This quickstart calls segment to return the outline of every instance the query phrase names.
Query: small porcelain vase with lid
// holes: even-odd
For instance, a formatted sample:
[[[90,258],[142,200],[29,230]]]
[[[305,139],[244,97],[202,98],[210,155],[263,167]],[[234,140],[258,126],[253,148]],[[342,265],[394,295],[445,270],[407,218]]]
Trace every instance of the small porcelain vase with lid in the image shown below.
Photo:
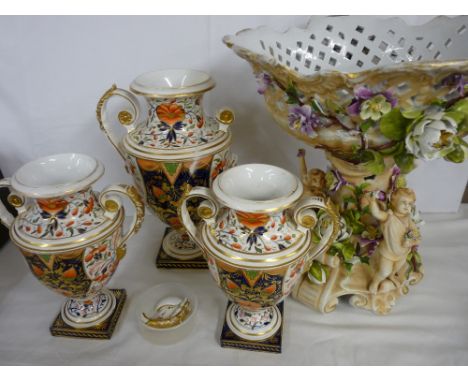
[[[281,325],[281,315],[276,305],[289,295],[293,287],[310,265],[312,259],[327,250],[339,231],[339,219],[331,203],[322,197],[304,194],[302,183],[296,176],[278,167],[261,164],[248,164],[229,169],[216,178],[211,189],[200,187],[194,188],[183,200],[180,210],[181,219],[188,232],[203,250],[211,273],[218,285],[233,303],[228,309],[226,320],[230,329],[241,338],[253,341],[262,341],[274,335]],[[205,199],[199,206],[197,211],[202,220],[197,226],[191,219],[187,207],[190,199],[195,197]],[[312,231],[319,220],[323,226],[323,236],[316,241]]]
[[[177,214],[177,209],[183,196],[196,186],[209,187],[214,178],[226,168],[230,167],[234,160],[230,153],[231,137],[229,126],[234,120],[233,112],[226,108],[218,112],[216,118],[205,116],[202,105],[202,96],[216,85],[214,81],[207,73],[193,70],[162,70],[139,75],[130,86],[131,92],[113,86],[101,98],[97,107],[97,116],[100,126],[125,161],[127,170],[133,176],[136,186],[143,195],[147,205],[161,220],[173,229],[163,240],[163,250],[168,256],[181,260],[189,260],[201,256],[200,250],[185,232]],[[129,102],[132,110],[123,110],[118,113],[118,121],[127,129],[127,133],[121,142],[117,137],[107,119],[107,102],[114,96],[122,97]],[[138,123],[140,108],[135,94],[143,96],[147,104],[146,119]]]
[[[18,210],[18,215],[15,219],[0,202],[0,215],[2,223],[10,228],[10,239],[18,246],[34,276],[43,284],[68,298],[62,308],[61,315],[64,322],[72,327],[80,329],[98,325],[111,316],[116,306],[115,295],[104,287],[115,271],[121,259],[126,255],[126,241],[140,229],[144,216],[144,206],[136,189],[131,186],[121,185],[109,186],[99,194],[92,189],[92,185],[104,174],[104,166],[92,157],[82,154],[71,153],[54,155],[37,159],[22,166],[12,177],[0,180],[0,187],[8,187],[12,190],[7,200]],[[129,228],[123,233],[125,213],[120,196],[127,196],[136,210]]]

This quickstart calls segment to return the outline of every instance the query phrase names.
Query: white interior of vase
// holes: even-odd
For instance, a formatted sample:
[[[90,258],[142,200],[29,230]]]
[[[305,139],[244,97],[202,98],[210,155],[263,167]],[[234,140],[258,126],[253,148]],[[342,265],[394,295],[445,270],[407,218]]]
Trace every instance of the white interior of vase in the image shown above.
[[[103,166],[94,158],[84,154],[72,153],[65,153],[39,158],[28,163],[21,167],[14,175],[12,182],[12,186],[26,195],[41,197],[51,196],[50,194],[62,195],[77,191],[97,180],[103,173]]]
[[[404,62],[466,59],[468,55],[468,45],[466,39],[468,28],[468,17],[462,16],[453,18],[438,17],[423,25],[409,25],[399,18],[380,19],[374,16],[351,16],[335,17],[313,16],[305,29],[292,28],[282,34],[265,27],[243,31],[234,36],[227,36],[224,41],[263,56],[291,69],[302,75],[309,75],[319,72],[339,70],[345,72],[357,72],[383,66],[393,65]]]
[[[229,169],[217,177],[213,185],[213,191],[220,201],[229,207],[238,210],[248,212],[263,211],[273,209],[279,209],[296,201],[302,195],[302,185],[297,177],[285,170],[281,168],[274,166],[262,164],[246,164]]]
[[[162,70],[145,73],[137,77],[131,84],[131,89],[139,93],[150,94],[152,93],[164,95],[167,93],[180,92],[202,91],[215,85],[209,74],[201,71],[186,69],[170,69],[168,70]]]

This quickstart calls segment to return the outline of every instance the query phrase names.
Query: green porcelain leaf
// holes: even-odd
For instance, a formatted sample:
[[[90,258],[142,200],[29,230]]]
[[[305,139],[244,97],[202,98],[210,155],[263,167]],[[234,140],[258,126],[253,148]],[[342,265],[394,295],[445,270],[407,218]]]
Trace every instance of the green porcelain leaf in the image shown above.
[[[406,128],[410,121],[402,115],[401,111],[397,107],[386,114],[381,118],[380,125],[380,130],[383,135],[388,138],[392,140],[399,141],[405,138],[406,132]]]
[[[448,111],[450,112],[446,112],[445,115],[446,116],[454,120],[457,125],[461,123],[464,119],[465,118],[465,114],[463,112],[457,111]]]
[[[454,150],[453,150],[444,157],[445,160],[455,163],[460,163],[464,162],[465,158],[465,153],[461,145],[455,145],[455,146]]]
[[[401,113],[404,118],[409,119],[414,119],[418,118],[423,114],[422,110],[402,110]]]
[[[295,87],[293,83],[290,83],[287,88],[286,91],[286,93],[288,97],[287,103],[290,104],[300,104],[299,96]]]
[[[364,165],[370,172],[371,170],[372,174],[378,175],[382,173],[385,169],[385,165],[384,162],[383,157],[379,152],[372,150],[366,150],[362,153],[361,158],[363,163],[364,161]]]
[[[395,162],[400,169],[403,174],[406,174],[412,171],[416,166],[414,162],[414,158],[415,159],[413,155],[405,152],[406,153],[399,154],[394,156],[394,158]]]
[[[367,256],[360,256],[359,258],[361,262],[362,263],[369,264],[369,257]]]
[[[373,122],[372,120],[368,120],[364,122],[359,126],[359,127],[362,132],[365,133],[373,126]]]
[[[321,264],[317,261],[314,260],[312,265],[309,270],[309,273],[317,280],[321,282],[322,280],[322,268]]]

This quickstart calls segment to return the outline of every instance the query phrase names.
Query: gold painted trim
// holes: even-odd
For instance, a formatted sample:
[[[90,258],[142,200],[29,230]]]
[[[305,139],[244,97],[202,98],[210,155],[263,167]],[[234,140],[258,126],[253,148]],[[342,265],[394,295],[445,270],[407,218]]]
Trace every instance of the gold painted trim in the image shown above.
[[[210,86],[203,90],[197,91],[196,92],[176,93],[172,95],[156,93],[147,93],[137,90],[131,85],[129,87],[130,91],[134,93],[135,94],[142,96],[146,98],[153,98],[168,99],[181,98],[192,97],[200,95],[205,93],[213,89],[216,85],[215,82],[214,84]],[[188,88],[190,87],[185,87]]]
[[[117,94],[126,100],[133,108],[135,112],[135,115],[132,115],[132,120],[136,119],[137,115],[140,114],[139,105],[132,100],[125,92],[129,93],[121,89],[117,88],[116,84],[113,84],[110,89],[105,92],[99,100],[96,107],[96,117],[98,121],[100,128],[114,147],[125,161],[124,153],[121,147],[121,139],[116,143],[111,135],[112,127],[107,127],[104,123],[102,118],[102,114],[104,106],[110,98],[116,95],[115,92],[118,91],[124,92],[124,94]],[[118,115],[118,119],[122,126],[126,127],[126,135],[128,135],[128,127],[133,121],[128,123],[122,122],[121,117],[122,110]]]
[[[262,254],[255,252],[235,251],[241,253],[248,255],[258,256],[271,255],[275,255],[280,253],[284,251],[285,250],[280,250],[282,251],[268,252]],[[216,243],[227,249],[231,249],[231,248],[222,243],[220,243],[217,239],[215,234],[215,230],[211,227],[207,227],[211,235],[210,237],[214,240],[216,240]],[[297,238],[298,238],[297,242],[298,241],[304,238],[304,233],[299,231]],[[199,214],[200,217],[204,219],[208,219],[212,217],[212,216],[206,218],[202,216]],[[285,249],[287,249],[295,246],[293,245]],[[213,243],[213,241],[210,242]]]
[[[117,116],[120,123],[125,126],[129,125],[133,123],[134,117],[131,113],[125,110],[123,110],[118,113],[118,116]]]
[[[289,265],[295,261],[299,260],[302,255],[307,255],[310,251],[312,247],[312,243],[310,231],[307,231],[305,240],[302,245],[286,255],[272,259],[260,259],[256,260],[243,258],[238,256],[235,256],[215,247],[215,249],[218,253],[214,252],[207,246],[205,241],[203,241],[204,249],[208,252],[208,256],[212,256],[224,263],[231,265],[238,268],[247,269],[260,269],[266,271],[265,267],[261,267],[261,264],[273,264],[273,266],[268,266],[268,270],[280,268]],[[202,241],[205,235],[209,237],[211,236],[205,232],[208,227],[203,222],[202,233]],[[232,262],[218,255],[219,253],[237,262]],[[289,261],[278,264],[274,264],[285,259],[289,259]],[[238,262],[252,263],[255,265],[243,265]],[[207,242],[214,247],[212,240]],[[290,259],[292,256],[296,257]]]
[[[118,193],[124,196],[128,197],[133,204],[135,208],[135,224],[129,227],[129,230],[122,239],[119,245],[123,245],[127,240],[139,231],[143,222],[145,214],[145,208],[144,203],[142,197],[134,186],[127,185],[123,184],[116,187],[115,186],[101,192],[100,197],[101,198],[106,194]],[[109,199],[105,202],[106,206],[108,202],[113,202],[112,204],[118,205],[117,203],[111,199]]]
[[[206,148],[202,148],[197,150],[193,150],[181,153],[177,153],[176,150],[171,150],[176,152],[164,154],[160,157],[156,157],[157,154],[153,154],[156,156],[151,156],[151,153],[148,153],[148,157],[144,155],[145,153],[135,150],[139,155],[137,155],[133,152],[128,151],[125,146],[125,151],[128,155],[133,157],[161,162],[165,161],[176,162],[180,162],[195,161],[205,157],[218,154],[223,151],[229,149],[232,143],[232,137],[230,133],[226,140],[220,142],[221,149],[220,147],[219,149],[217,144]],[[201,155],[193,155],[206,150],[206,153]],[[171,156],[183,156],[180,158],[171,158]],[[213,151],[209,150],[211,147]]]
[[[50,254],[53,252],[67,252],[87,247],[99,241],[107,238],[113,234],[122,224],[125,217],[123,213],[123,209],[122,208],[112,224],[100,231],[92,235],[83,237],[78,240],[60,244],[46,243],[40,243],[23,239],[18,234],[15,230],[15,224],[12,225],[10,229],[10,239],[21,249],[31,252],[45,254]]]
[[[99,178],[95,180],[87,185],[85,185],[78,189],[74,189],[74,184],[82,182],[87,180],[85,179],[92,177],[96,173],[102,168],[103,172],[101,175],[101,178],[104,173],[104,169],[96,158],[89,156],[87,156],[95,160],[96,165],[92,171],[82,178],[73,181],[73,183],[65,183],[55,184],[54,187],[60,187],[69,186],[73,188],[62,192],[59,196],[67,196],[74,193],[87,189],[91,186],[91,184],[96,182]],[[18,180],[15,173],[14,178],[15,182],[25,188],[32,189],[30,190],[43,188],[45,186],[39,186],[33,187],[35,186],[28,185]],[[34,195],[36,196],[31,197],[34,199],[40,199],[55,198],[55,196],[47,196],[43,197]],[[29,196],[25,192],[24,195]]]
[[[125,150],[125,152],[129,153],[128,147],[129,148],[136,152],[144,154],[165,157],[190,155],[205,150],[213,149],[220,145],[224,144],[228,144],[232,143],[232,133],[229,131],[221,133],[217,140],[211,142],[199,144],[199,145],[186,148],[150,148],[143,150],[133,145],[133,142],[130,137],[131,133],[127,134],[122,141],[122,145]],[[138,125],[144,124],[144,121]]]
[[[22,207],[24,204],[24,199],[22,198],[18,195],[14,194],[10,194],[9,196],[8,194],[7,200],[10,205],[16,208]]]
[[[254,333],[246,331],[243,328],[239,327],[236,321],[232,319],[229,320],[238,331],[248,336],[260,337],[266,335],[271,332],[274,332],[270,335],[272,336],[280,329],[274,330],[274,328],[278,325],[278,321],[281,328],[281,326],[282,316],[280,311],[279,310],[276,305],[281,302],[281,301],[271,307],[274,309],[277,308],[277,321],[274,323],[269,331]],[[239,305],[242,310],[242,305],[234,302],[232,305],[231,312],[234,310],[234,305]],[[269,337],[264,340],[271,338]]]
[[[147,315],[142,311],[141,316],[147,321],[142,323],[148,327],[160,329],[175,328],[179,326],[183,323],[189,318],[192,313],[192,308],[191,304],[188,299],[182,306],[180,311],[175,315],[166,319],[160,318],[152,318]],[[174,306],[171,304],[160,305],[155,311],[158,312],[167,307]]]
[[[303,187],[303,192],[294,200],[288,203],[278,206],[278,207],[254,210],[255,211],[249,211],[249,213],[264,213],[269,214],[281,211],[288,209],[298,202],[303,196],[305,192],[305,191]],[[299,181],[298,183],[298,187],[290,194],[286,197],[282,197],[281,199],[284,199],[291,196],[294,192],[296,192],[299,187]],[[216,195],[221,202],[227,205],[232,203],[227,203],[222,199],[217,196],[219,195]],[[245,199],[240,199],[239,197],[239,200],[241,200],[245,201]],[[222,191],[226,194],[226,193],[223,189]],[[270,200],[274,202],[274,199]],[[234,209],[232,206],[228,206]]]

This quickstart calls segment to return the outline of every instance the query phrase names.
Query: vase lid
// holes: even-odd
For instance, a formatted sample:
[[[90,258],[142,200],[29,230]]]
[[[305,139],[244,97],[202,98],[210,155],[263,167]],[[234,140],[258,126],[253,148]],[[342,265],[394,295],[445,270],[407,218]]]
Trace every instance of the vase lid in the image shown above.
[[[245,164],[228,169],[219,175],[213,182],[212,190],[216,200],[223,208],[215,221],[203,228],[201,238],[211,254],[215,253],[226,262],[253,268],[262,267],[277,267],[290,263],[307,252],[310,246],[311,236],[309,230],[299,227],[287,209],[296,205],[303,194],[303,186],[299,179],[291,173],[279,167],[263,164]]]

